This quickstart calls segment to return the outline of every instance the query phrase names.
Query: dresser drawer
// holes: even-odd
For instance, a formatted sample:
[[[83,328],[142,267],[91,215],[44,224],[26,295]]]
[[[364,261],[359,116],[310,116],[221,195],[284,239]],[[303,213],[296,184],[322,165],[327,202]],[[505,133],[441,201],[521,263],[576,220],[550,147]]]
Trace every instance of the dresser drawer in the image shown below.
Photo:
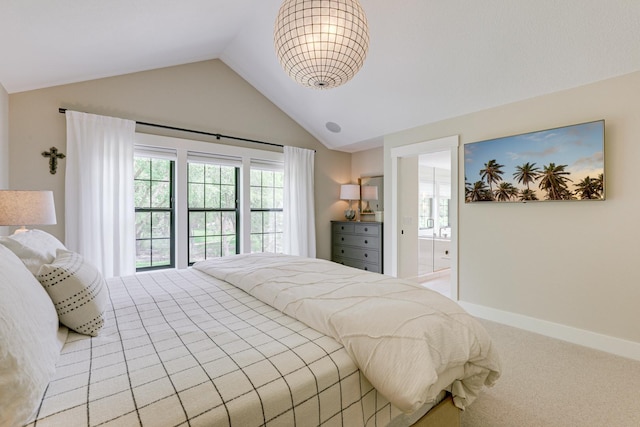
[[[379,224],[374,224],[368,223],[366,224],[354,224],[354,231],[356,234],[360,234],[372,236],[379,236],[380,234],[380,228]]]
[[[354,223],[333,223],[332,226],[332,232],[335,236],[336,233],[353,233],[354,231]]]
[[[335,238],[334,243],[339,245],[356,246],[363,248],[370,248],[377,249],[379,246],[379,238],[377,237],[357,235],[337,234]]]
[[[380,266],[377,264],[368,263],[358,260],[347,258],[335,257],[334,262],[338,263],[343,265],[352,267],[367,271],[379,273],[381,272]]]
[[[345,257],[373,263],[379,263],[379,252],[376,250],[371,250],[346,246],[338,245],[333,246],[333,252],[334,256],[339,257]]]

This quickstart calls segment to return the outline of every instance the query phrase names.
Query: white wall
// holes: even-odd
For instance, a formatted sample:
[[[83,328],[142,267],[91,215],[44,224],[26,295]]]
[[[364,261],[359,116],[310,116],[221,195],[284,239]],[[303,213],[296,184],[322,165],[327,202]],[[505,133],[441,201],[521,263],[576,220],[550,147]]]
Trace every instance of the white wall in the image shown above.
[[[329,150],[261,94],[219,60],[207,61],[25,92],[10,95],[11,165],[21,165],[11,169],[11,184],[22,189],[50,189],[54,191],[57,212],[58,225],[43,228],[64,239],[64,178],[66,162],[60,160],[57,175],[51,175],[48,170],[48,163],[39,153],[55,145],[61,152],[66,153],[66,131],[65,116],[57,111],[60,107],[93,113],[230,135],[316,150],[315,162],[317,255],[321,258],[330,258],[330,220],[341,218],[344,208],[338,199],[339,184],[348,182],[351,176],[351,154]],[[138,126],[139,131],[198,139],[207,139],[193,134],[178,134]],[[231,140],[209,138],[212,142],[236,144]],[[264,148],[265,146],[246,144],[250,148]]]
[[[564,331],[567,339],[580,334],[580,342],[589,345],[601,340],[600,348],[619,344],[619,353],[640,359],[640,309],[640,271],[637,267],[640,237],[637,217],[640,210],[636,176],[640,157],[640,72],[411,129],[385,137],[385,176],[389,176],[391,169],[390,148],[456,134],[460,135],[459,164],[459,193],[464,195],[464,144],[499,137],[601,119],[606,121],[605,140],[606,202],[556,202],[517,204],[467,204],[459,201],[459,299],[468,306],[484,308],[485,314],[521,321],[541,330],[544,325]],[[385,261],[391,255],[385,251]]]

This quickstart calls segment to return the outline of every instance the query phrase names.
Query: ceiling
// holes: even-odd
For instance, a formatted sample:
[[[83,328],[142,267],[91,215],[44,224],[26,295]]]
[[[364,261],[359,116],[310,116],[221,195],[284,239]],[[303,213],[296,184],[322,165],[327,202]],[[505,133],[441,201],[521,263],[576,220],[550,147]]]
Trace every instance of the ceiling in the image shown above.
[[[55,0],[2,0],[0,7],[0,83],[11,93],[209,59],[219,58],[330,149],[352,152],[381,145],[385,135],[452,117],[640,70],[640,0],[360,0],[370,25],[370,49],[364,66],[354,79],[343,86],[328,90],[309,89],[297,85],[282,71],[273,49],[273,27],[281,0]],[[341,127],[340,133],[331,132],[326,125],[330,121]]]

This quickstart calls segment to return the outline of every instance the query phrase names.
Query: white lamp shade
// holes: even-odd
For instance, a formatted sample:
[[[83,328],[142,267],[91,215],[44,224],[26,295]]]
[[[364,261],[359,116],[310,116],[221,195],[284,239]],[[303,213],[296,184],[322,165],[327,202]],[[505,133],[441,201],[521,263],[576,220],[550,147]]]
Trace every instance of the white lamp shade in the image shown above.
[[[36,225],[45,225],[56,224],[56,218],[54,200],[52,191],[30,191],[0,190],[0,225],[11,225],[15,226]]]
[[[362,189],[362,200],[378,200],[378,187],[376,186],[363,186]]]
[[[340,199],[345,200],[360,200],[360,185],[352,184],[347,184],[345,185],[341,185]]]
[[[283,68],[291,78],[303,86],[320,89],[325,89],[339,86],[350,80],[361,68],[367,54],[369,43],[368,23],[364,11],[357,0],[284,0],[277,16],[274,33],[274,43],[277,56]]]

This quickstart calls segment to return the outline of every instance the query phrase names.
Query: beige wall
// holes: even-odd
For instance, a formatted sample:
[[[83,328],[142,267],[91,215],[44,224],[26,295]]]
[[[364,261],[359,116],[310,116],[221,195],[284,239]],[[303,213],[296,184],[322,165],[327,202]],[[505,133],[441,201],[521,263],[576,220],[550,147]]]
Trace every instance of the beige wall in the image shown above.
[[[47,160],[39,154],[52,146],[57,146],[62,153],[66,152],[65,116],[57,112],[59,107],[94,113],[236,136],[317,150],[315,162],[317,255],[322,258],[330,258],[330,220],[339,218],[342,212],[340,203],[337,199],[340,184],[350,180],[351,154],[329,150],[219,60],[202,62],[14,94],[9,95],[11,129],[10,161],[12,165],[19,165],[10,169],[10,181],[14,187],[26,189],[50,189],[54,191],[57,211],[58,225],[45,228],[60,238],[64,238],[64,184],[65,160],[61,160],[57,175],[49,174]],[[158,129],[137,127],[145,132],[160,133]],[[187,133],[179,135],[163,132],[168,135],[195,138]],[[264,148],[259,145],[251,144],[251,148]],[[219,143],[233,143],[223,139]]]
[[[382,146],[378,148],[376,148],[353,153],[351,159],[351,179],[352,183],[357,183],[360,177],[383,175],[384,171],[384,150]]]
[[[0,86],[0,189],[9,189],[9,112],[8,108],[9,104],[9,99],[8,94],[1,83]],[[9,234],[9,228],[2,226],[0,229],[0,235],[4,235]]]
[[[463,144],[487,139],[601,119],[606,121],[605,140],[606,202],[557,202],[514,204],[459,204],[459,296],[461,301],[493,309],[593,333],[591,337],[597,339],[598,334],[640,344],[640,309],[640,271],[637,267],[639,251],[640,229],[637,224],[640,201],[637,190],[636,173],[640,156],[640,72],[420,127],[388,136],[385,140],[385,175],[390,176],[390,148],[456,134],[460,135],[459,162],[459,193],[464,194]]]
[[[2,85],[0,83],[0,189],[5,189],[9,188],[9,98],[8,94]]]

